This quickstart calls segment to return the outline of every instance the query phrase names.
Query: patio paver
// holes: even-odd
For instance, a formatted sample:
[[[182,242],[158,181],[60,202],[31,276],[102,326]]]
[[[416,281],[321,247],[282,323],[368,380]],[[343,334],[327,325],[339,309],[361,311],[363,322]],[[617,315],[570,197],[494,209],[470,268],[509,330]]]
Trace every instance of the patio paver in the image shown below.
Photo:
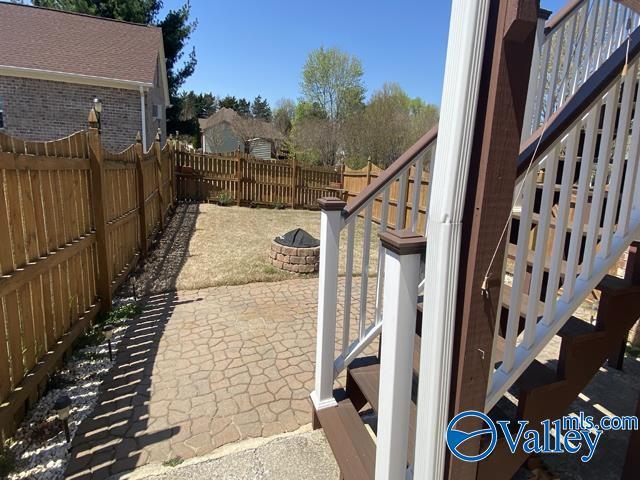
[[[295,430],[311,421],[311,408],[308,396],[312,388],[314,374],[317,277],[276,282],[166,293],[149,297],[145,311],[139,318],[132,321],[117,355],[117,361],[110,378],[102,386],[98,404],[92,415],[81,424],[72,445],[72,457],[67,471],[68,479],[86,478],[97,479],[121,474],[143,464],[163,462],[178,457],[185,459],[206,454],[225,444],[252,437],[264,437]]]

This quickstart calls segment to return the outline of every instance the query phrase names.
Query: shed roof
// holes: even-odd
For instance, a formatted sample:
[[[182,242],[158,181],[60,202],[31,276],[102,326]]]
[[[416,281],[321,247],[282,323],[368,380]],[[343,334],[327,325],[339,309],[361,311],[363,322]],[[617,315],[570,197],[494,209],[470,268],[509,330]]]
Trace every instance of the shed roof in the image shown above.
[[[235,132],[246,140],[257,138],[262,138],[272,140],[282,140],[284,136],[272,123],[253,118],[245,118],[241,116],[235,111],[229,108],[222,108],[209,117],[204,119],[199,119],[200,127],[202,131],[223,123],[228,123]]]

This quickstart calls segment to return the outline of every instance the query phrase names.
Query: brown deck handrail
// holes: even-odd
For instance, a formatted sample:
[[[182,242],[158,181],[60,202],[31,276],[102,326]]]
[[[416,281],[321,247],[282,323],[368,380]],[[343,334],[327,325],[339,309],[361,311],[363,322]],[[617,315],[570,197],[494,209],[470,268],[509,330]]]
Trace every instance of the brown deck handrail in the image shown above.
[[[539,140],[538,154],[545,152],[566,130],[607,87],[616,76],[621,74],[625,62],[626,46],[625,41],[576,92],[562,107],[549,118],[547,128],[544,130],[544,125],[540,127],[522,144],[517,162],[517,177],[521,176],[527,169],[536,150],[536,146]],[[629,62],[637,56],[640,51],[640,28],[638,28],[630,35]]]
[[[382,190],[388,182],[405,168],[426,148],[437,138],[438,125],[436,124],[386,169],[382,172],[380,176],[373,181],[364,189],[360,193],[357,197],[342,210],[342,215],[345,219],[358,212],[366,203],[370,199]]]
[[[574,0],[569,2],[559,10],[551,17],[545,25],[545,34],[547,35],[553,31],[557,27],[583,3],[588,0]]]

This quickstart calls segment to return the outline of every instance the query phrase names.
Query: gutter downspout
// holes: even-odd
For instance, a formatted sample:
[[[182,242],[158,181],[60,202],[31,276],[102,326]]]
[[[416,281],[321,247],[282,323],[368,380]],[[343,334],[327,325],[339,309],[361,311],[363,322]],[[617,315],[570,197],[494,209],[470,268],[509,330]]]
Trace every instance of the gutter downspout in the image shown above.
[[[414,480],[444,479],[446,450],[445,435],[448,421],[450,386],[453,357],[461,239],[464,202],[472,148],[479,89],[483,64],[490,0],[453,0],[452,6],[438,136],[432,182],[433,187],[426,231],[427,242],[425,268],[430,278],[429,285],[425,285],[423,318],[428,320],[430,334],[421,336],[420,386],[418,395],[416,445],[414,472]]]
[[[141,85],[139,89],[140,93],[140,97],[141,119],[142,139],[143,151],[146,152],[147,150],[147,142],[146,119],[146,110],[145,101],[144,90]]]

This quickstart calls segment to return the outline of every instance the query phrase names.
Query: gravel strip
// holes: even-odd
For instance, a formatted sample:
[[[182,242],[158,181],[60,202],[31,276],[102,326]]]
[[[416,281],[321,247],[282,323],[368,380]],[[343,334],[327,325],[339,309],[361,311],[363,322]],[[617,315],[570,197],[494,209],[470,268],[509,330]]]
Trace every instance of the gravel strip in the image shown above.
[[[7,450],[16,458],[16,471],[8,475],[9,480],[27,479],[32,480],[55,480],[63,478],[69,457],[69,448],[72,443],[67,443],[61,424],[52,408],[57,398],[66,394],[72,399],[72,407],[69,419],[69,428],[72,441],[80,422],[94,409],[98,398],[99,388],[104,377],[113,365],[109,358],[107,342],[105,342],[96,346],[90,346],[77,350],[61,371],[56,374],[56,386],[47,392],[27,415],[14,435],[9,441]],[[114,329],[112,340],[113,358],[116,358],[117,350],[127,326],[126,321]],[[114,299],[114,308],[132,302],[132,298]]]

